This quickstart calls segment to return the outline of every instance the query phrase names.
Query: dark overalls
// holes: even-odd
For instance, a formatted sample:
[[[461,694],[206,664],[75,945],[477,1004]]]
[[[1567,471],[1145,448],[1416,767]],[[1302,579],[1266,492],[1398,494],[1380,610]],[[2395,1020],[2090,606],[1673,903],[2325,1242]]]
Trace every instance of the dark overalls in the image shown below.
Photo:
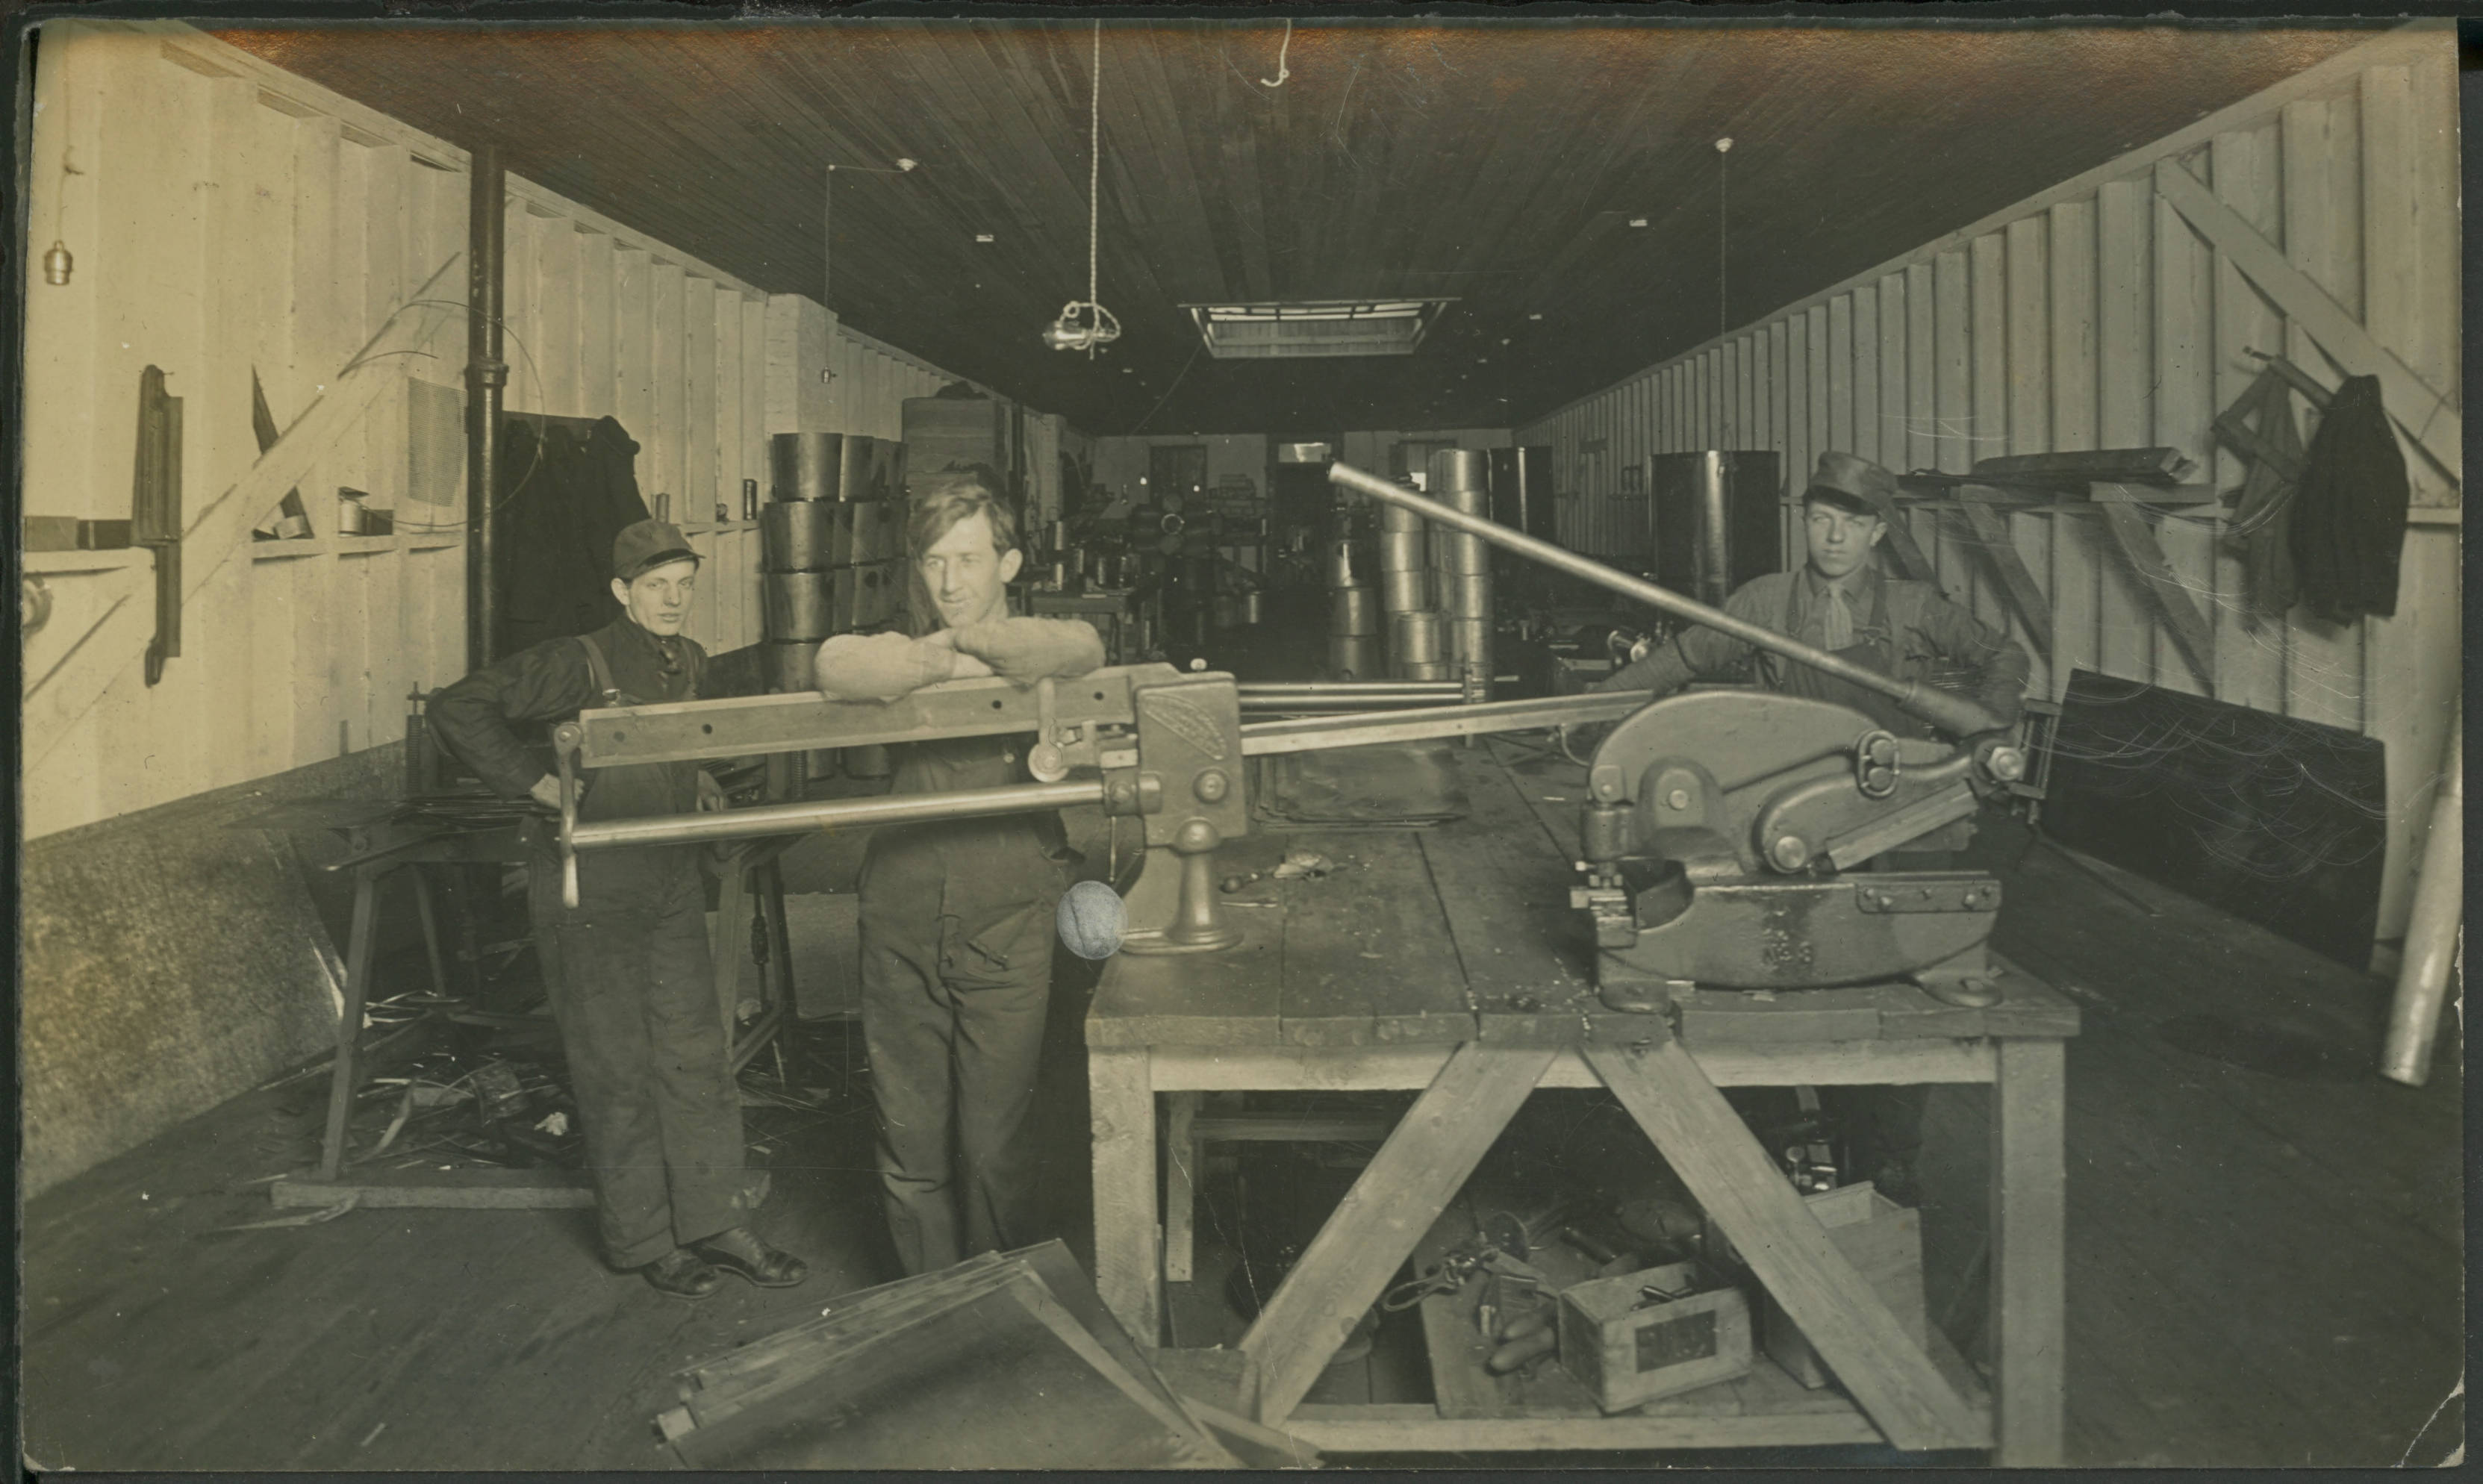
[[[578,859],[579,907],[562,906],[558,857],[547,843],[530,866],[529,906],[579,1110],[606,1256],[617,1267],[641,1267],[674,1249],[744,1224],[743,1133],[708,944],[701,846],[647,846],[581,853]],[[522,794],[544,771],[509,729],[509,724],[568,719],[586,708],[695,700],[704,652],[686,638],[668,646],[625,618],[591,635],[548,641],[475,673],[435,697],[428,713],[448,744],[504,793]],[[591,770],[578,812],[582,821],[694,811],[697,807],[697,765],[681,762]]]
[[[860,880],[863,1019],[881,1126],[878,1158],[892,1239],[907,1274],[937,1270],[979,1253],[1022,1244],[1032,1160],[1020,1144],[1035,1085],[1049,996],[1055,913],[1072,859],[1056,812],[889,827],[873,835]],[[1023,760],[1029,737],[955,738],[910,744],[900,750],[892,792],[915,793],[999,786],[1027,781]]]

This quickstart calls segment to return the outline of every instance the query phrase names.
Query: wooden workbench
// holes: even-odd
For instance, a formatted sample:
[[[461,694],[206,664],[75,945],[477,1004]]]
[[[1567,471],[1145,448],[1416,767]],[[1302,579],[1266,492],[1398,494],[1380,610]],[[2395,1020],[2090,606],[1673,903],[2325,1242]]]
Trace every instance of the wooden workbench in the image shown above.
[[[1520,750],[1504,744],[1457,750],[1469,816],[1428,831],[1349,829],[1269,832],[1227,846],[1219,871],[1268,870],[1288,848],[1321,851],[1339,868],[1322,881],[1259,882],[1224,899],[1244,941],[1218,955],[1118,956],[1106,969],[1088,1021],[1098,1289],[1141,1342],[1160,1336],[1164,1265],[1188,1270],[1190,1137],[1199,1094],[1234,1090],[1422,1090],[1241,1343],[1248,1363],[1241,1401],[1256,1416],[1330,1451],[1625,1449],[1880,1443],[1907,1449],[1989,1448],[2004,1466],[2059,1463],[2063,1409],[2063,1042],[2078,1028],[2073,1005],[2013,967],[2000,1004],[1981,1011],[1944,1006],[1905,984],[1769,994],[1698,992],[1670,1019],[1608,1012],[1591,994],[1589,928],[1567,903],[1576,800],[1570,768],[1505,766]],[[1807,1392],[1762,1357],[1750,1376],[1615,1416],[1455,1416],[1456,1405],[1301,1405],[1302,1397],[1534,1088],[1605,1086],[1615,1094],[1845,1387]],[[1992,1083],[1991,1390],[1989,1395],[1940,1338],[1919,1346],[1846,1260],[1718,1087],[1937,1082]],[[1159,1093],[1172,1121],[1172,1201],[1158,1202]]]

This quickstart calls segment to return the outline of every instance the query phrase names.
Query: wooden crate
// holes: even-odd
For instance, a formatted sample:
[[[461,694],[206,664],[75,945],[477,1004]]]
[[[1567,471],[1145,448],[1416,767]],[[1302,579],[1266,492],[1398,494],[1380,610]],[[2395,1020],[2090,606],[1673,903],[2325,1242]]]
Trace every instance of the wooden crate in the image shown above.
[[[1698,1281],[1695,1264],[1678,1263],[1572,1285],[1560,1295],[1559,1344],[1562,1366],[1588,1388],[1605,1412],[1614,1412],[1745,1375],[1752,1366],[1752,1335],[1749,1304],[1738,1288],[1719,1288],[1642,1308],[1642,1287],[1679,1291]]]
[[[1879,1194],[1867,1181],[1805,1197],[1840,1252],[1851,1261],[1918,1346],[1926,1341],[1926,1308],[1923,1289],[1919,1214]],[[1804,1387],[1817,1391],[1834,1379],[1789,1316],[1772,1297],[1762,1295],[1760,1328],[1764,1352]]]

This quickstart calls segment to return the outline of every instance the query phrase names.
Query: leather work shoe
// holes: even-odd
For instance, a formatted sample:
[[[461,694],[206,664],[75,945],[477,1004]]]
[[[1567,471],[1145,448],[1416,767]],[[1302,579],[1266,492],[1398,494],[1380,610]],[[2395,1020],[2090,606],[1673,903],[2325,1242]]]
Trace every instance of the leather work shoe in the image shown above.
[[[638,1269],[652,1287],[669,1295],[693,1301],[712,1295],[722,1286],[723,1277],[716,1267],[686,1248],[677,1248]]]
[[[799,1258],[769,1245],[745,1227],[736,1227],[694,1243],[686,1250],[720,1271],[733,1273],[761,1287],[786,1287],[801,1284],[808,1276],[807,1264]]]

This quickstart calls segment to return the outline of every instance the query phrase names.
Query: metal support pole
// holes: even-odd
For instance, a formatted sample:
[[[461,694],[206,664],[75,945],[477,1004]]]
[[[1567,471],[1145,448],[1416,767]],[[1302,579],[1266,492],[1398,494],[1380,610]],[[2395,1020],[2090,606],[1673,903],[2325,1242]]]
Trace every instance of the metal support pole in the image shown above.
[[[478,145],[470,154],[467,403],[467,650],[469,670],[484,668],[495,657],[497,618],[492,506],[496,492],[500,424],[507,367],[502,358],[505,176],[497,145]]]

